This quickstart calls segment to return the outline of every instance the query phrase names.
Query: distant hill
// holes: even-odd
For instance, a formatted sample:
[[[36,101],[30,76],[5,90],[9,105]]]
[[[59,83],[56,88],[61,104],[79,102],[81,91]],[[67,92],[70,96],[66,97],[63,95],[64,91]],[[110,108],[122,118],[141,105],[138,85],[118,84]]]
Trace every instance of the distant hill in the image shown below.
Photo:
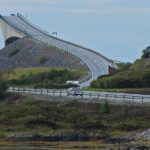
[[[53,47],[54,48],[50,47],[49,46],[31,39],[27,38],[21,38],[23,39],[19,39],[1,50],[0,51],[0,70],[5,70],[17,68],[36,67],[61,67],[73,69],[78,70],[88,70],[86,65],[78,58],[69,53],[65,52]]]
[[[122,67],[125,69],[120,69],[122,70],[112,75],[105,76],[100,78],[96,80],[91,83],[91,87],[98,88],[149,88],[150,86],[150,59],[142,59],[140,60],[139,60],[135,63],[132,65],[130,67],[128,63],[127,65],[129,66],[125,67],[126,66]]]

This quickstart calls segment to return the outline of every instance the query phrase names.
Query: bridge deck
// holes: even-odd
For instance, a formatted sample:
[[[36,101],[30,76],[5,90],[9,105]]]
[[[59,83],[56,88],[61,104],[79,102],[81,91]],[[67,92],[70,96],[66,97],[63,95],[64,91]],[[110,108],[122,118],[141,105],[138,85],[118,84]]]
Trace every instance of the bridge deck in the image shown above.
[[[43,30],[32,24],[22,16],[19,14],[16,15],[18,16],[3,16],[4,21],[8,24],[13,27],[17,30],[23,33],[27,36],[40,41],[47,44],[51,45],[68,52],[78,57],[84,62],[86,63],[89,68],[91,72],[89,75],[89,76],[82,84],[82,86],[88,86],[92,80],[96,79],[101,75],[108,74],[109,66],[116,68],[116,67],[113,61],[112,61],[100,54],[91,50],[75,44],[70,42],[65,41],[57,38],[52,37],[52,36],[45,32]]]

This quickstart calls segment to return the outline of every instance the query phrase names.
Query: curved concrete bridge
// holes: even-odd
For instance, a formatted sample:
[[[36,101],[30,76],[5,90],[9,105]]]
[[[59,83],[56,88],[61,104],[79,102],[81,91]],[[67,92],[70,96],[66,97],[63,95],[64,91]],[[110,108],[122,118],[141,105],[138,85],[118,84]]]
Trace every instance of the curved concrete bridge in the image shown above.
[[[13,14],[9,16],[4,16],[0,15],[0,27],[1,27],[5,42],[5,46],[11,43],[19,38],[25,37],[29,37],[49,45],[52,46],[56,47],[64,51],[66,51],[76,56],[82,60],[88,67],[90,71],[88,76],[80,82],[80,83],[82,87],[86,86],[90,86],[89,85],[91,81],[96,79],[100,76],[102,75],[109,74],[110,68],[118,69],[117,68],[117,66],[116,66],[114,61],[111,60],[100,54],[99,53],[87,48],[70,42],[51,36],[49,33],[33,24],[28,20],[20,14],[17,13],[17,15]]]

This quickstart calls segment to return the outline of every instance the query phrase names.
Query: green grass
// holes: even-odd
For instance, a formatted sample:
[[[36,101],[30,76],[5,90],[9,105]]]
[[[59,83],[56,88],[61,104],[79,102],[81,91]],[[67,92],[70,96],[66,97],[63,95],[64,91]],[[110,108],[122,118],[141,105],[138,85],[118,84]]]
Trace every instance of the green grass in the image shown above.
[[[87,91],[91,91],[104,92],[114,92],[123,91],[121,90],[125,91],[125,89],[108,89],[98,88],[86,87],[87,88],[82,88],[82,90]]]
[[[24,97],[19,95],[14,95],[14,94],[9,97],[0,100],[0,136],[19,134],[32,133],[30,134],[50,135],[64,133],[80,133],[89,135],[93,139],[97,138],[97,134],[104,136],[116,136],[121,135],[127,133],[131,133],[149,128],[150,126],[150,106],[134,106],[122,105],[120,106],[107,104],[109,105],[109,111],[106,112],[101,110],[103,109],[102,104],[82,103],[75,101],[65,101],[55,102],[34,100],[33,98]]]
[[[96,88],[103,88],[108,89],[108,88],[112,89],[121,88],[150,88],[150,77],[149,79],[150,73],[150,59],[145,59],[147,60],[141,60],[130,66],[124,67],[119,71],[111,75],[109,75],[105,77],[98,77],[100,78],[96,80],[91,83],[91,87]]]
[[[102,88],[95,88],[88,87],[81,89],[85,91],[89,91],[104,92],[115,92],[122,93],[137,94],[144,94],[149,95],[150,93],[150,88],[125,88],[121,89],[117,88],[110,88],[106,89]]]
[[[18,86],[38,87],[49,88],[58,88],[67,87],[66,82],[68,80],[77,80],[86,73],[81,71],[80,72],[73,70],[72,70],[65,68],[47,68],[41,67],[43,68],[21,68],[7,71],[2,74],[2,79],[3,79],[8,82],[9,85]]]

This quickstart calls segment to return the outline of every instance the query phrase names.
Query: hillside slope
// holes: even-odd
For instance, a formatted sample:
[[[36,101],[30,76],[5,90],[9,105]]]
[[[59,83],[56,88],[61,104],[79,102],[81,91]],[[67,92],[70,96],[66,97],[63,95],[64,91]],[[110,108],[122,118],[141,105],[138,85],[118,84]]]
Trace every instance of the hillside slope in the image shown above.
[[[36,99],[27,96],[23,96],[16,94],[11,94],[10,96],[0,101],[0,138],[9,136],[14,137],[22,136],[24,137],[34,135],[56,136],[61,137],[59,136],[64,135],[64,140],[68,140],[72,138],[66,138],[66,135],[80,135],[76,136],[76,140],[82,136],[87,137],[86,139],[97,140],[103,140],[108,143],[108,138],[110,139],[117,138],[125,136],[126,137],[134,133],[148,129],[149,129],[150,125],[150,107],[143,105],[139,106],[133,105],[109,105],[109,112],[106,113],[104,108],[106,108],[104,103],[97,104],[95,103],[84,103],[73,100],[67,100],[67,98],[57,97],[58,98],[49,97],[47,101],[41,94],[40,98]],[[60,138],[55,138],[56,141],[60,140]],[[118,140],[120,144],[121,140]],[[98,143],[101,141],[97,141]]]
[[[96,80],[91,83],[91,87],[102,88],[149,88],[150,86],[150,59],[145,59],[137,62],[132,65],[127,70],[118,72],[112,75],[104,77],[100,77],[100,78]]]
[[[82,69],[83,70],[87,70],[87,67],[81,60],[74,56],[66,52],[65,52],[53,47],[53,48],[46,45],[38,42],[34,40],[27,38],[23,38],[14,42],[6,47],[0,51],[0,70],[4,70],[17,68],[30,67],[64,67],[73,69],[78,70]]]

